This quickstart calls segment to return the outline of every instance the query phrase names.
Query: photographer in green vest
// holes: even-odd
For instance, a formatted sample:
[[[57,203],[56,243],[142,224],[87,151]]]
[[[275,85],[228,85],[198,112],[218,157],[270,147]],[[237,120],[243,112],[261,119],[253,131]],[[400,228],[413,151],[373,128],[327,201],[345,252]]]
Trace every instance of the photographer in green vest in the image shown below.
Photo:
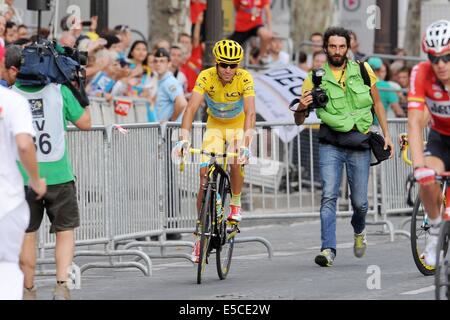
[[[354,213],[351,221],[354,231],[354,254],[358,259],[364,256],[367,246],[365,222],[369,206],[368,199],[368,186],[371,157],[371,148],[369,142],[369,132],[374,120],[373,111],[379,120],[385,139],[384,150],[390,150],[392,158],[394,148],[388,129],[385,111],[376,86],[377,78],[370,66],[366,62],[362,65],[347,58],[351,40],[349,31],[339,27],[331,27],[326,32],[324,38],[324,50],[327,55],[327,62],[323,69],[313,70],[303,84],[302,95],[299,106],[295,114],[295,120],[298,125],[303,124],[310,111],[314,108],[318,116],[322,121],[319,137],[320,172],[323,190],[320,213],[321,221],[321,237],[322,243],[321,252],[315,259],[315,263],[322,267],[332,267],[336,254],[336,205],[339,194],[344,164],[346,165],[348,181],[351,192],[351,201]]]

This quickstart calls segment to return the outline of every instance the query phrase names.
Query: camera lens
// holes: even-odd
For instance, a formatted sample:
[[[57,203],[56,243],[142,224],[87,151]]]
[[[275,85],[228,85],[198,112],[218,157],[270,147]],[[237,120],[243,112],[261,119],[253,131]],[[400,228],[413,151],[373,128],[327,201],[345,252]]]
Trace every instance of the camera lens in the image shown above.
[[[326,94],[324,93],[322,93],[318,95],[317,99],[320,106],[325,106],[327,105],[329,100]]]

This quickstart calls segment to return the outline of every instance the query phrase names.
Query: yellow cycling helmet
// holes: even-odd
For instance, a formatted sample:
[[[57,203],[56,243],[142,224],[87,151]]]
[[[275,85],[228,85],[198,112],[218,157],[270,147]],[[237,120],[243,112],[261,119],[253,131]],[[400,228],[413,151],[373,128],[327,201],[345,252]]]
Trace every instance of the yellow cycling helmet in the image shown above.
[[[241,45],[235,41],[231,40],[224,39],[217,42],[213,49],[213,53],[216,59],[216,63],[239,64],[244,58],[244,51]]]

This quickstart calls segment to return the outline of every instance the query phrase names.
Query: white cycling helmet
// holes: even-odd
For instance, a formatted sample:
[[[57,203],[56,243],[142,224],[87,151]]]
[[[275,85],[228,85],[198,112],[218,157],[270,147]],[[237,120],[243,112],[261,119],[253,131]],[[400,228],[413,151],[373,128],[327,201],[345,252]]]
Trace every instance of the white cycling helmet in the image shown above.
[[[428,54],[439,54],[450,50],[450,21],[446,20],[439,20],[430,25],[427,30],[422,43],[423,51]]]

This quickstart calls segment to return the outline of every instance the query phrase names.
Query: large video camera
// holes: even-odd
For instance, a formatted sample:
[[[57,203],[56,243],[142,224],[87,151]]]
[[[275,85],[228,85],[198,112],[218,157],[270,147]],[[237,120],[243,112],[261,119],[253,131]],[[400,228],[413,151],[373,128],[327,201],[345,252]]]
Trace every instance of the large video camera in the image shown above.
[[[54,42],[46,40],[39,40],[39,41],[23,49],[21,67],[16,80],[23,86],[44,86],[52,83],[66,85],[72,92],[82,106],[85,107],[89,105],[89,100],[85,91],[86,75],[84,67],[87,65],[87,53],[66,47],[60,47]]]
[[[325,108],[329,101],[329,99],[326,93],[320,86],[322,82],[322,79],[325,74],[325,70],[323,69],[316,69],[318,70],[313,70],[312,75],[312,81],[314,85],[313,90],[312,88],[311,94],[313,98],[313,102],[310,106],[309,109],[314,109]]]

